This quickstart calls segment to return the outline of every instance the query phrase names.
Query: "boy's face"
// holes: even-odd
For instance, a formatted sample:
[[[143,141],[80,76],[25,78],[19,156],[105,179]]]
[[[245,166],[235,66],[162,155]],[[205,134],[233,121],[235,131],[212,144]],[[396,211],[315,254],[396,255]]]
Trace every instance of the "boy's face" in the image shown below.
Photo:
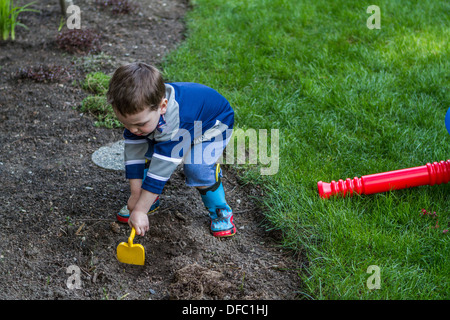
[[[140,112],[136,114],[131,115],[123,116],[119,113],[115,111],[116,116],[119,121],[132,133],[139,136],[145,136],[149,134],[155,130],[158,124],[161,115],[165,114],[167,110],[167,99],[163,99],[158,109],[159,110],[150,110],[150,108],[147,108]]]

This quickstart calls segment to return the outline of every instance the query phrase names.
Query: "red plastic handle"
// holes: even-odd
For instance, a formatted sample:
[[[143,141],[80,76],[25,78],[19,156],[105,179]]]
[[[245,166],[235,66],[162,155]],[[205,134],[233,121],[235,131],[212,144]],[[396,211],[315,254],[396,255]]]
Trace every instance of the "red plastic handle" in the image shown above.
[[[424,185],[430,185],[446,183],[450,182],[450,160],[431,163],[422,166],[416,167],[380,173],[362,176],[361,178],[356,177],[352,179],[347,178],[345,181],[341,179],[337,182],[333,180],[329,183],[318,181],[318,189],[319,193],[322,198],[328,198],[333,195],[340,195],[344,197],[348,195],[351,196],[355,193],[362,194],[370,194],[414,187]]]

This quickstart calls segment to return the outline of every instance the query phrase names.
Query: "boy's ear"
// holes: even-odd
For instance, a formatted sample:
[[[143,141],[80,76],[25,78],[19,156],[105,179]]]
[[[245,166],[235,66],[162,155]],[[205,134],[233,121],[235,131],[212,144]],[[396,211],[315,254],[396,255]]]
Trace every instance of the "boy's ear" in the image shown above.
[[[164,98],[161,103],[160,105],[161,111],[161,113],[162,115],[166,113],[167,109],[168,101],[168,99]]]

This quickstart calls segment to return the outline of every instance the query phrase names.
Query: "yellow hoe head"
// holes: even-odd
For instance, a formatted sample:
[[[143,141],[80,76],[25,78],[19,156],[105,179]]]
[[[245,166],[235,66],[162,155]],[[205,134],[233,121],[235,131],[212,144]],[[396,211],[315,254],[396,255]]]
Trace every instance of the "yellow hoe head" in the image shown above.
[[[132,244],[136,233],[133,226],[129,239],[128,237],[128,242],[123,242],[118,245],[117,250],[117,257],[120,262],[129,264],[138,265],[144,265],[145,259],[145,251],[144,247],[140,244]]]

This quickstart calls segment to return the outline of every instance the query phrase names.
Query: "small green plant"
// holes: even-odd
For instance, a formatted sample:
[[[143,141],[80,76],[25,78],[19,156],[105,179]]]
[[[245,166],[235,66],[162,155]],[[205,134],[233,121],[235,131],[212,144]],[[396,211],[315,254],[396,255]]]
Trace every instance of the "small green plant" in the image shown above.
[[[36,2],[32,2],[27,4],[21,7],[15,7],[12,0],[0,0],[0,31],[2,40],[8,40],[10,35],[13,42],[15,39],[15,29],[18,25],[28,30],[28,27],[18,21],[18,17],[21,12],[31,11],[32,12],[39,12],[38,10],[32,9],[27,8]]]
[[[106,95],[107,90],[109,85],[110,77],[102,72],[94,72],[87,74],[85,80],[82,85],[82,88],[93,93],[98,94]]]
[[[63,15],[60,19],[60,20],[58,28],[58,32],[62,32],[61,31],[64,26],[66,21],[64,16]]]
[[[83,100],[81,106],[81,111],[86,112],[93,115],[97,117],[96,126],[102,126],[108,128],[116,128],[121,127],[120,122],[116,118],[113,110],[111,105],[107,103],[106,96],[102,95],[90,95]]]
[[[106,95],[108,88],[110,77],[102,72],[93,72],[86,75],[85,81],[81,84],[82,88],[94,94],[86,97],[81,104],[81,111],[91,114],[97,117],[96,126],[102,126],[108,128],[115,128],[122,127],[121,123],[116,118],[111,105],[107,101]]]
[[[109,300],[108,294],[105,288],[103,286],[102,288],[103,292],[103,296],[102,300]]]
[[[73,226],[72,220],[71,220],[70,216],[66,216],[65,221],[66,219],[66,223],[70,226]]]
[[[112,68],[115,66],[113,62],[113,58],[103,52],[99,52],[101,53],[93,55],[75,56],[73,59],[73,63],[84,72],[87,73],[96,72],[101,70],[105,68]]]

